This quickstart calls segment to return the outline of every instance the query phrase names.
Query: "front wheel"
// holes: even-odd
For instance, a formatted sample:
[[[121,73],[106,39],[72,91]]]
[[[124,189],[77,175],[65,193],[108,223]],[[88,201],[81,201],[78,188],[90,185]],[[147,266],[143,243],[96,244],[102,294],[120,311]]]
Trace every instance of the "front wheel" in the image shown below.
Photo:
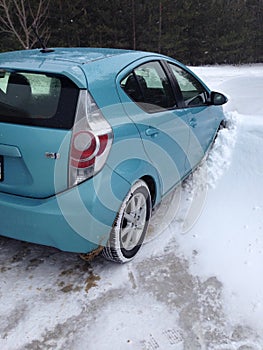
[[[124,263],[130,261],[138,252],[144,240],[152,210],[151,196],[147,184],[142,180],[138,180],[131,188],[123,202],[116,217],[107,246],[103,249],[102,254],[106,259],[120,263]]]

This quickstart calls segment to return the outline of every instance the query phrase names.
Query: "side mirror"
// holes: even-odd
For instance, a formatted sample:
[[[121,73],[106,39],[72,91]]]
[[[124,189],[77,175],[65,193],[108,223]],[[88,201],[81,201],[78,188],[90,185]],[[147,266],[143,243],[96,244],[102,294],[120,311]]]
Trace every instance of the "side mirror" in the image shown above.
[[[222,105],[228,102],[228,99],[224,94],[217,92],[212,91],[210,96],[210,100],[212,105]]]

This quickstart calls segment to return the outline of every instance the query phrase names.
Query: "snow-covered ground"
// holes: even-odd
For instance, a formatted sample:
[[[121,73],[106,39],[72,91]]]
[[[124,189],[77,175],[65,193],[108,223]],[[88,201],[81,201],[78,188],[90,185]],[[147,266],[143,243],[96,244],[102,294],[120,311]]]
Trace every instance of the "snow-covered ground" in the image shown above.
[[[54,349],[123,350],[127,349],[150,350],[158,349],[191,350],[263,350],[263,172],[263,65],[246,66],[198,67],[194,69],[212,89],[224,92],[231,98],[225,109],[228,120],[228,128],[221,131],[205,164],[175,192],[168,198],[153,219],[148,236],[148,241],[133,262],[122,266],[106,262],[100,257],[89,263],[81,260],[76,255],[60,252],[55,249],[34,245],[0,237],[0,350],[27,349]]]

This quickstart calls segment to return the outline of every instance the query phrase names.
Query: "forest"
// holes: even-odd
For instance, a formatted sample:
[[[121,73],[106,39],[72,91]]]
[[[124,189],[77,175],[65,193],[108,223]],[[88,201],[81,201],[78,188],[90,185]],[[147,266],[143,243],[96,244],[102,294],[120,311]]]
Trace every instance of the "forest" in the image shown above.
[[[96,0],[92,1],[78,0],[0,0],[0,51],[36,48],[41,46],[36,34],[40,37],[43,43],[49,47],[74,47],[78,46],[123,48],[158,52],[174,57],[183,62],[191,65],[214,64],[227,64],[254,63],[263,61],[263,0],[107,0]]]

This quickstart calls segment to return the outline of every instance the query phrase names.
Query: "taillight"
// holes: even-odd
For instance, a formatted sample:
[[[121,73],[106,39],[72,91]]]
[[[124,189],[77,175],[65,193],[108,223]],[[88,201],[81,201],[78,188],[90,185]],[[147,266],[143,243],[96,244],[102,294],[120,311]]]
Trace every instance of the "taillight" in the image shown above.
[[[71,152],[71,165],[78,168],[84,168],[88,166],[94,162],[94,159],[97,153],[98,147],[99,149],[98,141],[95,136],[95,135],[88,131],[81,131],[73,135],[72,147]]]
[[[81,90],[76,113],[76,117],[71,140],[71,144],[69,164],[69,187],[73,186],[95,175],[102,168],[106,161],[112,142],[112,130],[109,124],[103,116],[100,110],[91,96],[86,90]]]

